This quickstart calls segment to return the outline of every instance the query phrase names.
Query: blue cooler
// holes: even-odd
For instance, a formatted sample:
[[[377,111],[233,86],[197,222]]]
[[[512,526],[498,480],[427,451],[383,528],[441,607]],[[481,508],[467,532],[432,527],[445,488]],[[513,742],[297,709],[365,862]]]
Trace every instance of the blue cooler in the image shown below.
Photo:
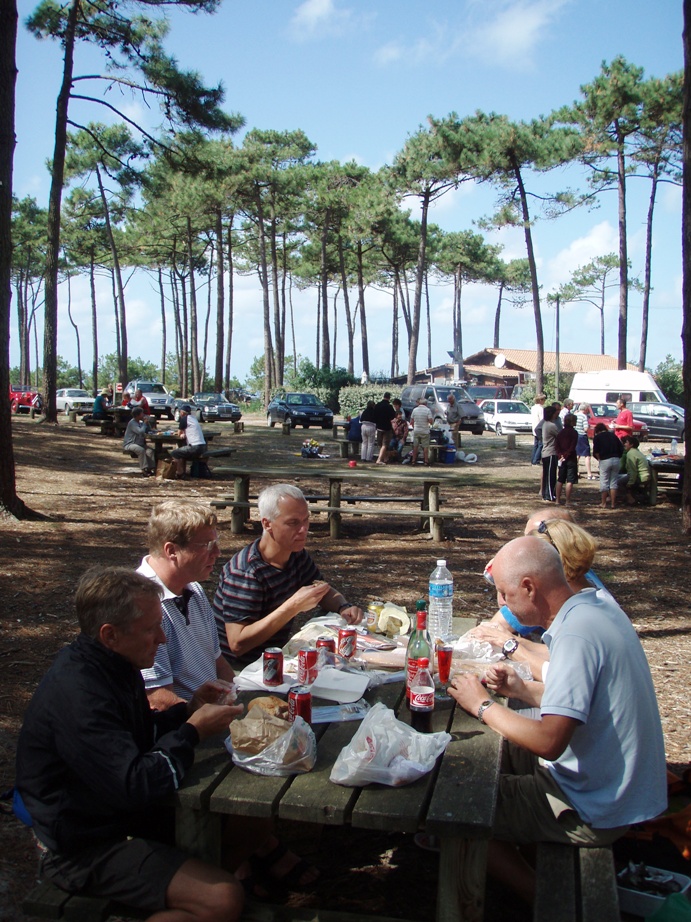
[[[445,459],[445,463],[450,464],[455,463],[456,459],[456,450],[454,446],[449,446],[446,450]]]

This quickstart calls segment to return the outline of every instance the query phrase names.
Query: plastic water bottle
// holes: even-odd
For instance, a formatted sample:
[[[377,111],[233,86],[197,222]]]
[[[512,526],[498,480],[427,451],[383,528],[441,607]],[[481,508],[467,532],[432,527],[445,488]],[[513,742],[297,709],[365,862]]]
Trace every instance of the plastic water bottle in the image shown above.
[[[673,455],[677,455],[678,453],[678,442],[676,438],[671,439],[670,448],[670,454]]]
[[[436,567],[430,576],[429,583],[428,629],[432,644],[436,643],[437,639],[444,639],[450,635],[452,631],[453,603],[453,578],[446,566],[446,560],[438,559]]]
[[[411,726],[420,732],[427,733],[432,732],[432,716],[434,708],[434,683],[429,668],[429,660],[426,656],[419,660],[419,666],[410,689]]]

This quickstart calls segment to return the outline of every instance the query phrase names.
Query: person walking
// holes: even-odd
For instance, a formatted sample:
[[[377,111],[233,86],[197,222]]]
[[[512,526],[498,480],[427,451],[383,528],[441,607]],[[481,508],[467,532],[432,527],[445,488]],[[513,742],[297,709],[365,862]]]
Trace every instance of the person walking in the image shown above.
[[[544,420],[542,428],[542,499],[553,503],[556,499],[556,483],[558,460],[556,446],[556,440],[559,430],[555,422],[557,411],[553,405],[544,408]]]
[[[594,480],[598,477],[592,473],[591,460],[591,448],[589,439],[587,433],[591,411],[591,406],[587,403],[581,403],[578,409],[575,413],[576,422],[575,427],[578,438],[576,452],[578,459],[584,458],[587,478],[589,480]]]
[[[546,396],[543,392],[536,395],[534,403],[531,408],[531,427],[534,437],[534,443],[531,461],[532,465],[541,465],[542,443],[541,431],[544,418],[544,407]]]
[[[376,437],[379,454],[376,464],[385,464],[390,442],[393,435],[392,422],[395,416],[395,410],[391,403],[391,396],[390,392],[385,392],[382,399],[375,405],[376,423],[377,432]]]
[[[593,445],[593,454],[599,463],[599,474],[601,497],[601,507],[606,509],[608,497],[609,499],[613,510],[616,504],[618,473],[619,474],[620,459],[623,453],[622,441],[602,422],[595,425]]]
[[[377,425],[376,406],[373,400],[369,400],[360,415],[361,433],[362,438],[361,457],[361,461],[370,462],[374,461],[374,452],[375,446]]]

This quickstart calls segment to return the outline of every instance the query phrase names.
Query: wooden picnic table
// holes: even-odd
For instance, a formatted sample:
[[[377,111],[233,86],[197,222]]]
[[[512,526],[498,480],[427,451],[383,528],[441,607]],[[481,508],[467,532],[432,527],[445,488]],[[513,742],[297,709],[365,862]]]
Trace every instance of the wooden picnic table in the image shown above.
[[[407,486],[414,482],[421,486],[420,505],[421,511],[439,512],[440,508],[439,479],[429,477],[427,471],[375,469],[324,469],[310,463],[310,470],[299,471],[299,477],[310,479],[329,479],[329,498],[326,510],[329,516],[330,536],[335,539],[341,537],[341,499],[343,482],[365,483],[406,481]],[[225,473],[234,478],[234,492],[232,498],[227,504],[232,506],[231,517],[231,534],[241,534],[244,529],[244,524],[249,518],[251,477],[261,477],[292,482],[298,479],[295,467],[249,468],[227,468]],[[312,511],[319,511],[318,506]]]
[[[288,778],[253,775],[235,766],[218,742],[199,747],[197,760],[176,795],[176,837],[178,846],[204,861],[220,862],[222,825],[226,816],[276,817],[304,823],[371,829],[387,832],[426,833],[440,838],[436,915],[437,922],[480,922],[483,918],[487,846],[493,825],[501,755],[501,737],[449,701],[449,707],[434,710],[433,729],[450,731],[452,740],[435,768],[421,779],[404,787],[373,785],[351,788],[332,783],[329,778],[335,759],[360,725],[357,721],[314,725],[318,743],[317,760],[312,772]],[[381,702],[397,711],[398,718],[409,723],[402,683],[382,685],[366,694],[369,703]],[[358,855],[353,854],[353,867],[357,869]],[[240,693],[250,697],[259,693]]]
[[[146,441],[153,444],[155,463],[168,456],[168,447],[173,446],[179,447],[186,444],[186,438],[177,436],[178,430],[169,432],[153,430],[146,435]],[[207,443],[211,442],[218,432],[204,432],[204,436]]]

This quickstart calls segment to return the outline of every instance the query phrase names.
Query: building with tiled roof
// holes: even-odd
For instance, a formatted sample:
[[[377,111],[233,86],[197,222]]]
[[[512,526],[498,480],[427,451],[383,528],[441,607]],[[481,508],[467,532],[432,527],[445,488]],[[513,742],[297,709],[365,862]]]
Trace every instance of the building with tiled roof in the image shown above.
[[[415,383],[465,380],[472,383],[506,385],[522,384],[534,379],[536,367],[536,351],[525,349],[497,349],[488,347],[465,358],[461,368],[452,362],[421,370],[415,373]],[[618,360],[615,356],[596,354],[559,352],[559,374],[618,369]],[[556,373],[557,352],[544,352],[544,373]],[[638,370],[635,364],[627,363],[626,369],[633,371]],[[400,382],[405,383],[406,376],[400,376]]]

